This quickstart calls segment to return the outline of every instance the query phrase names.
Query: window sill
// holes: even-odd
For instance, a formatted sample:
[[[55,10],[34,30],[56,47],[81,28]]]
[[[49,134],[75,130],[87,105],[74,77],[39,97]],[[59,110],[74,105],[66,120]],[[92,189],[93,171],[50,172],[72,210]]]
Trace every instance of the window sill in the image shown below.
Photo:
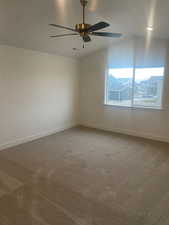
[[[148,106],[150,107],[142,106],[127,106],[117,105],[113,105],[106,103],[104,103],[104,106],[108,107],[117,108],[125,109],[136,110],[157,110],[161,111],[165,109],[162,107],[154,107]]]

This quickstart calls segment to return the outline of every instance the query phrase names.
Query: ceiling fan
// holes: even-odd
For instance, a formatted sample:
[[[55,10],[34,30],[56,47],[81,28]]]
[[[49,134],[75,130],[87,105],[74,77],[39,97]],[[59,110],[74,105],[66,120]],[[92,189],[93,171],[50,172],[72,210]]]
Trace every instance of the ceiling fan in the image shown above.
[[[101,32],[94,32],[100,30],[109,26],[110,26],[108,23],[104,22],[100,22],[93,25],[87,24],[85,22],[85,9],[87,5],[88,1],[89,0],[80,0],[81,4],[83,8],[83,22],[75,25],[75,29],[67,27],[61,25],[53,24],[48,24],[51,26],[64,29],[75,32],[73,33],[71,33],[59,35],[50,36],[51,38],[64,37],[69,36],[80,35],[85,43],[91,41],[91,39],[90,35],[96,36],[107,37],[114,38],[118,38],[122,36],[122,34],[121,33],[117,33]]]

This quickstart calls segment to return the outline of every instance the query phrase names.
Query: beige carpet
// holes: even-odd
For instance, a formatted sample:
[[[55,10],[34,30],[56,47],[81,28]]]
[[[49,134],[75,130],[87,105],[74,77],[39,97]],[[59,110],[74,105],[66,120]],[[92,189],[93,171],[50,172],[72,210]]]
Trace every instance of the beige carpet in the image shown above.
[[[163,143],[137,138],[79,127],[72,129],[0,152],[0,225],[71,225],[75,224],[84,225],[169,225],[169,144]]]

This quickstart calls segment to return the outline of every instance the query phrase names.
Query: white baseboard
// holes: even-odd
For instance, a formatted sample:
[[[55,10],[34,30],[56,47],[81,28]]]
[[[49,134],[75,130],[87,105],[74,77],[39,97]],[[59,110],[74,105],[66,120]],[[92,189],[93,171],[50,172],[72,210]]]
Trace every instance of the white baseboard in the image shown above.
[[[53,129],[55,130],[50,130],[40,133],[36,134],[23,138],[17,139],[7,143],[0,144],[0,151],[22,144],[35,140],[41,138],[54,134],[58,132],[64,131],[64,130],[72,128],[78,126],[78,124],[74,123],[72,124],[70,124],[59,128]]]
[[[68,129],[78,126],[83,126],[91,128],[99,129],[100,130],[109,131],[113,132],[118,133],[129,135],[137,137],[147,138],[148,139],[165,142],[169,143],[169,138],[167,137],[156,136],[148,133],[142,133],[124,129],[112,128],[114,129],[106,128],[101,126],[88,124],[86,123],[76,124],[78,123],[73,123],[53,130],[49,130],[45,132],[26,137],[25,138],[17,139],[13,141],[6,143],[0,144],[0,151],[4,150],[8,148],[12,147],[29,142],[34,140],[48,136],[65,130]]]
[[[93,128],[101,130],[113,132],[117,133],[124,134],[132,136],[144,138],[153,140],[158,141],[165,142],[169,143],[169,137],[157,136],[153,134],[147,133],[143,133],[130,130],[125,129],[113,128],[108,128],[101,126],[85,123],[82,123],[79,125],[91,128]]]

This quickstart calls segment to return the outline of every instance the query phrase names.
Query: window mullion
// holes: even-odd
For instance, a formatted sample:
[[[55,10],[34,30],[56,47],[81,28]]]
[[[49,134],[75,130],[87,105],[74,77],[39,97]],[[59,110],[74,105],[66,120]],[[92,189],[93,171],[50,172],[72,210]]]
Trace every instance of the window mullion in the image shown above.
[[[131,107],[135,106],[134,105],[134,97],[135,83],[135,77],[136,63],[136,44],[134,40],[134,44],[133,59],[133,71],[132,86],[132,90],[131,103]]]
[[[135,65],[133,68],[133,73],[132,86],[132,94],[131,105],[133,108],[134,104],[134,97],[135,83]]]

